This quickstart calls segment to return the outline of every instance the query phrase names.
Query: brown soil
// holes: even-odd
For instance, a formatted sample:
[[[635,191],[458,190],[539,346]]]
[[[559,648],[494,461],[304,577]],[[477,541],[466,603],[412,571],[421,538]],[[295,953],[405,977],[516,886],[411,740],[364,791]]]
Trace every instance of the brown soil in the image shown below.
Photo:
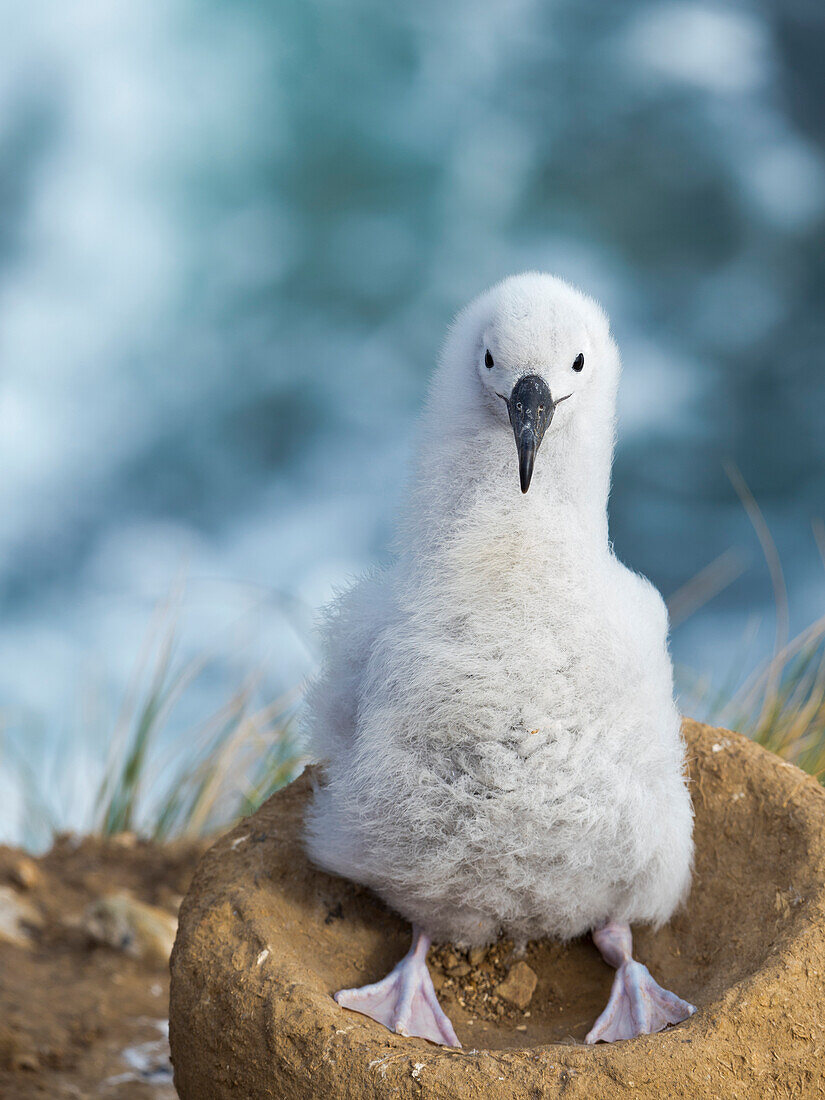
[[[688,907],[657,933],[638,929],[636,952],[661,983],[700,1006],[696,1017],[664,1033],[617,1044],[586,1047],[581,1040],[607,1000],[613,975],[587,938],[565,945],[550,941],[530,944],[524,960],[539,978],[527,1010],[489,1004],[510,963],[506,945],[498,945],[487,958],[447,958],[443,948],[433,955],[433,973],[465,1049],[450,1050],[392,1034],[366,1017],[338,1008],[330,994],[337,988],[377,980],[407,949],[410,929],[366,890],[314,870],[305,859],[300,840],[301,821],[311,782],[306,773],[214,846],[202,862],[184,904],[172,966],[171,1038],[176,1082],[182,1100],[278,1100],[399,1097],[459,1098],[593,1098],[806,1097],[825,1094],[825,794],[815,781],[738,735],[686,722],[698,855]]]
[[[31,931],[28,946],[17,946],[0,939],[0,1096],[5,1100],[80,1098],[94,1097],[115,1100],[170,1100],[175,1097],[164,1032],[168,1001],[168,967],[165,961],[145,961],[93,943],[83,929],[83,912],[101,897],[118,890],[174,913],[205,845],[180,844],[162,848],[127,837],[111,843],[62,837],[46,856],[32,861],[13,849],[0,847],[0,885],[13,889],[37,911],[40,927]]]
[[[450,945],[435,946],[429,950],[428,961],[433,981],[441,1002],[451,1012],[455,1003],[468,1010],[473,1017],[492,1022],[504,1017],[514,1019],[524,1013],[497,990],[509,973],[510,964],[516,960],[511,941],[502,940],[486,949],[474,949],[472,953]]]

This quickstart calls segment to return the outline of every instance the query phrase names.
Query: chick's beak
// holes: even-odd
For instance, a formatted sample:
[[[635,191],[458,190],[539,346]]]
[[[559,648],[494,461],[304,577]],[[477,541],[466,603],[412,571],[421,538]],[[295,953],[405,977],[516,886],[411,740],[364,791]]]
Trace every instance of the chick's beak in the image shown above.
[[[522,493],[526,493],[531,483],[535,458],[545,433],[553,417],[556,405],[546,382],[539,375],[526,375],[516,383],[507,402],[510,421],[514,432],[518,456],[520,482]]]

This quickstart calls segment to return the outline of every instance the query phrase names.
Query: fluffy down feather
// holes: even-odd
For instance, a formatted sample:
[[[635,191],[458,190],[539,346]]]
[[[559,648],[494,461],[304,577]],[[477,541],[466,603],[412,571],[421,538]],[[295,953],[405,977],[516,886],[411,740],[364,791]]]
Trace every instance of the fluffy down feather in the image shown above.
[[[530,274],[506,280],[474,302],[455,320],[426,402],[417,466],[396,538],[397,559],[388,570],[367,577],[340,599],[328,615],[323,667],[309,694],[309,741],[325,768],[305,825],[308,852],[319,866],[372,887],[391,907],[438,939],[480,945],[503,931],[520,941],[545,935],[573,937],[608,920],[661,923],[668,918],[687,892],[692,858],[692,814],[684,776],[684,748],[674,699],[665,607],[654,587],[618,562],[608,541],[607,513],[620,359],[598,305],[551,275]],[[515,448],[503,396],[524,373],[540,373],[560,403],[537,457],[533,484],[526,496],[519,492]],[[580,351],[586,360],[580,375],[570,368]]]

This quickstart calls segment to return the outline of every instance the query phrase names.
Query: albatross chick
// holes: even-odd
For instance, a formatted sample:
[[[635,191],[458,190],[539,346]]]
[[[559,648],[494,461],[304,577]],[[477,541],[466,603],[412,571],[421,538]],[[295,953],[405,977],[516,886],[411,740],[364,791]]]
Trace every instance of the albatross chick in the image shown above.
[[[337,601],[328,615],[323,667],[308,696],[310,735],[324,771],[305,825],[308,851],[318,866],[368,886],[414,926],[411,950],[382,982],[336,993],[338,1004],[370,1016],[395,1031],[458,1047],[454,1028],[438,1002],[425,960],[432,940],[477,946],[505,934],[518,942],[548,936],[569,939],[588,932],[615,975],[610,1001],[587,1036],[587,1043],[625,1039],[682,1021],[696,1009],[656,984],[645,966],[633,959],[630,924],[666,922],[688,891],[692,858],[692,821],[679,716],[674,703],[666,608],[654,586],[616,560],[609,540],[607,515],[620,359],[600,306],[556,277],[533,273],[506,279],[457,316],[429,390],[413,479],[397,531],[395,564],[365,578]]]

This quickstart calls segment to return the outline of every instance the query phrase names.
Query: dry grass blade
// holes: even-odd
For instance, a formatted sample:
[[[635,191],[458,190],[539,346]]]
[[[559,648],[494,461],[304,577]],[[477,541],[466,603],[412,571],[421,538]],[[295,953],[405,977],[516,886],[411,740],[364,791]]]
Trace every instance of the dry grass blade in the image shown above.
[[[711,720],[742,732],[767,748],[819,778],[825,778],[825,626],[820,622],[789,643],[777,656],[767,661],[754,678],[749,690],[728,704],[718,714],[710,713]],[[765,682],[773,684],[766,707],[757,688]]]
[[[195,836],[230,825],[249,805],[252,791],[290,778],[299,762],[292,719],[297,693],[289,693],[268,706],[255,708],[256,679],[250,676],[223,705],[192,729],[177,735],[164,751],[162,744],[171,714],[186,691],[211,668],[206,657],[178,666],[175,660],[175,639],[178,601],[171,598],[160,607],[153,620],[115,728],[109,762],[96,799],[94,830],[104,836],[125,831],[138,831],[162,840],[181,835]]]
[[[789,632],[789,610],[786,584],[777,548],[761,510],[738,468],[731,462],[725,462],[725,470],[744,507],[758,537],[770,574],[773,587],[776,619],[776,630],[774,650],[775,657],[781,652],[787,643]],[[775,704],[779,680],[772,674],[766,681],[766,687],[760,720],[761,725]]]
[[[776,612],[776,625],[773,655],[743,680],[734,669],[726,682],[711,698],[710,680],[687,680],[690,712],[697,708],[710,722],[738,730],[825,782],[825,615],[789,640],[789,607],[784,574],[777,549],[761,510],[737,468],[728,462],[726,470],[758,537],[771,576]],[[669,601],[679,610],[692,610],[693,594],[714,586],[714,573],[728,568],[724,555],[676,593]],[[812,525],[817,546],[825,564],[825,523],[816,519]],[[680,670],[680,679],[685,680],[684,670]]]
[[[741,576],[745,568],[745,563],[739,551],[731,547],[724,552],[668,597],[666,601],[671,625],[676,626],[688,618]]]
[[[780,678],[793,659],[805,651],[811,646],[815,646],[825,638],[825,615],[790,640],[786,646],[768,662],[758,666],[720,711],[717,716],[721,724],[731,724],[730,714],[735,714],[753,710],[765,683],[770,680]]]
[[[274,790],[293,776],[300,763],[293,726],[293,714],[297,693],[292,692],[266,707],[250,713],[251,691],[247,688],[239,693],[193,737],[185,738],[185,748],[172,773],[174,777],[167,794],[153,814],[152,836],[160,840],[173,836],[194,836],[208,834],[226,826],[261,803],[250,792],[262,786]]]

